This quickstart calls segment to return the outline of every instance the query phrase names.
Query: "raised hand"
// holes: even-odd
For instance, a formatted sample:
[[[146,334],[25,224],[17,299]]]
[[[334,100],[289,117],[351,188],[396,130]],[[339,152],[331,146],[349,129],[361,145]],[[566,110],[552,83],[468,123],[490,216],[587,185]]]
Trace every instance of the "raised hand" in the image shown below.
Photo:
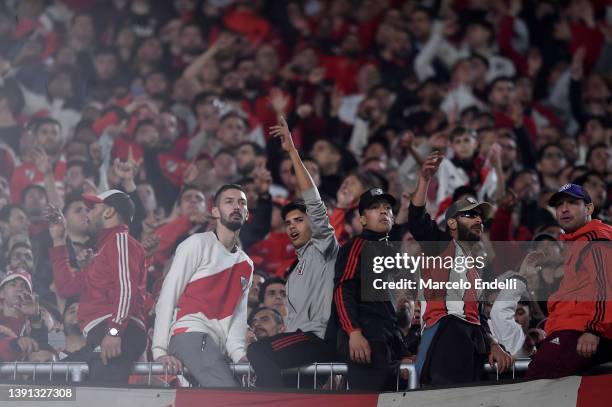
[[[437,150],[428,155],[427,159],[423,163],[420,172],[420,177],[426,181],[430,181],[433,176],[437,171],[442,160],[442,156]]]
[[[32,157],[34,164],[39,171],[44,174],[50,173],[52,169],[51,160],[46,152],[40,147],[35,147],[32,152]]]
[[[270,172],[264,167],[258,167],[253,170],[252,175],[255,184],[255,188],[258,195],[264,194],[268,192],[272,181],[272,177]]]
[[[279,119],[279,124],[275,126],[270,127],[270,133],[272,136],[280,138],[281,146],[285,152],[290,152],[296,149],[294,145],[291,134],[289,130],[288,125],[284,117],[281,116]]]
[[[273,109],[276,113],[280,115],[285,114],[287,107],[289,103],[289,97],[283,91],[278,88],[272,88],[269,93],[268,99]]]
[[[54,246],[64,245],[65,243],[67,233],[66,232],[66,221],[61,211],[56,207],[52,205],[48,205],[45,209],[44,213],[44,217],[47,221],[49,225],[49,230]]]

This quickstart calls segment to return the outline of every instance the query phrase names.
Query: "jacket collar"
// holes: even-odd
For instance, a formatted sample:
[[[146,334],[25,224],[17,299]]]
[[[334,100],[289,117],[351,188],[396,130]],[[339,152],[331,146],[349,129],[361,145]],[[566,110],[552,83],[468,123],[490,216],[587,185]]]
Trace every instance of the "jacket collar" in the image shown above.
[[[386,233],[388,234],[375,232],[368,229],[364,229],[361,235],[362,238],[369,241],[388,241],[389,237],[388,233]]]
[[[120,225],[118,226],[104,229],[99,232],[96,238],[96,245],[99,246],[102,244],[105,239],[111,235],[118,233],[128,232],[128,226],[126,225]]]
[[[580,239],[583,236],[589,233],[593,233],[595,237],[598,237],[610,239],[612,238],[612,228],[605,224],[601,220],[595,219],[588,222],[580,228],[575,231],[571,233],[561,234],[559,240],[566,241],[572,241]]]

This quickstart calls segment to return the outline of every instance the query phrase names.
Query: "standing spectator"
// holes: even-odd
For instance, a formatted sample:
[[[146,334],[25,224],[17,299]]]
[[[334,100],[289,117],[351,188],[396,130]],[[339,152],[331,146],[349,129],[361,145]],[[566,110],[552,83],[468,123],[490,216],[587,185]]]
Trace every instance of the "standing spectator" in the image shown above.
[[[220,188],[215,197],[212,214],[217,220],[216,230],[212,232],[194,234],[178,246],[171,268],[165,278],[157,304],[152,349],[154,358],[164,363],[172,373],[182,370],[183,363],[202,387],[228,387],[237,385],[227,364],[226,355],[234,362],[246,362],[245,334],[247,329],[247,309],[249,288],[252,280],[253,265],[251,260],[238,246],[239,232],[248,217],[246,194],[240,185],[226,184]]]
[[[336,263],[334,298],[341,329],[338,333],[337,351],[348,361],[348,379],[351,389],[380,391],[394,389],[397,369],[401,357],[406,355],[393,304],[389,301],[361,301],[361,281],[362,268],[359,259],[365,242],[388,240],[394,221],[392,206],[397,202],[392,196],[383,192],[381,188],[373,188],[362,194],[359,201],[360,219],[364,229],[360,235],[350,240],[340,249]]]
[[[90,351],[90,378],[95,381],[110,383],[127,383],[132,365],[143,353],[146,345],[143,304],[145,295],[146,271],[144,264],[144,248],[128,234],[128,226],[134,217],[134,205],[128,195],[118,190],[109,190],[99,195],[84,195],[83,198],[90,208],[88,215],[88,233],[96,239],[96,252],[90,264],[81,272],[76,272],[70,264],[67,242],[66,221],[59,210],[50,207],[47,216],[53,247],[50,251],[57,294],[64,298],[79,295],[79,320],[82,331],[87,338],[87,346]]]
[[[272,135],[280,138],[282,148],[289,154],[295,174],[298,189],[305,202],[293,202],[283,207],[282,214],[290,240],[296,250],[297,260],[291,267],[286,285],[286,305],[285,332],[255,343],[248,348],[248,355],[257,375],[257,385],[261,387],[280,387],[283,383],[281,370],[314,362],[327,362],[333,357],[333,348],[324,340],[325,333],[331,310],[333,286],[333,268],[338,250],[338,244],[328,218],[326,209],[312,178],[309,174],[295,147],[286,121],[281,116],[279,125],[272,127]],[[271,285],[261,289],[266,294]]]
[[[496,361],[500,371],[504,371],[510,366],[511,358],[499,345],[495,340],[482,329],[478,306],[478,296],[474,283],[479,276],[475,268],[464,270],[440,268],[433,267],[420,269],[422,278],[440,282],[454,282],[469,281],[472,287],[459,290],[444,289],[438,290],[425,290],[422,305],[423,332],[416,364],[421,383],[434,385],[459,383],[479,380],[482,373],[483,364],[487,357],[492,366]],[[408,211],[408,228],[418,242],[436,242],[435,246],[427,249],[429,255],[436,255],[442,258],[472,256],[484,231],[483,221],[489,218],[492,210],[490,203],[480,203],[472,197],[462,198],[450,206],[445,215],[446,231],[441,231],[425,210],[425,201],[430,181],[437,170],[441,159],[438,153],[431,153],[423,164],[419,176],[419,180]]]
[[[555,209],[556,216],[565,233],[560,236],[560,241],[575,242],[567,248],[565,273],[558,291],[549,298],[548,303],[549,314],[545,327],[547,336],[529,367],[526,377],[530,379],[555,378],[580,373],[592,366],[612,360],[612,318],[607,310],[608,305],[607,294],[612,288],[612,274],[609,266],[612,261],[609,242],[612,238],[612,227],[590,217],[595,209],[590,196],[580,185],[566,184],[550,198],[549,205]]]

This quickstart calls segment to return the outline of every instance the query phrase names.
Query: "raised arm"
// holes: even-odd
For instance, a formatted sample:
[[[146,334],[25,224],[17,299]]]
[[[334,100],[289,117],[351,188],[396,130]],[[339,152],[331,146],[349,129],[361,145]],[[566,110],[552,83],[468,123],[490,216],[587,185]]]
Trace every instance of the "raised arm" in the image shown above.
[[[316,187],[315,184],[303,163],[296,148],[293,143],[292,137],[285,118],[281,116],[277,125],[270,128],[270,132],[272,136],[280,138],[282,149],[288,153],[294,169],[298,188],[302,193]]]
[[[84,274],[72,268],[70,262],[68,251],[66,245],[66,222],[60,210],[52,206],[48,206],[45,213],[45,217],[49,223],[49,231],[53,242],[53,246],[50,250],[50,254],[56,291],[59,297],[66,298],[71,296],[80,294],[85,289]]]

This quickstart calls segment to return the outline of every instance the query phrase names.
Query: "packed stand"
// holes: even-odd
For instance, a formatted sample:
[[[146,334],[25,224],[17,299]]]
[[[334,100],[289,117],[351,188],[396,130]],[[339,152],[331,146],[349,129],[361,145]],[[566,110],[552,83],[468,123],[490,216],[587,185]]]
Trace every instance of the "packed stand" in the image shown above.
[[[238,385],[227,363],[249,362],[255,371],[255,387],[295,387],[295,380],[281,370],[316,362],[347,361],[350,388],[377,391],[395,389],[399,363],[414,363],[422,385],[447,385],[482,380],[485,361],[508,371],[512,359],[536,357],[526,376],[540,378],[575,374],[612,358],[612,322],[605,295],[612,281],[608,246],[596,247],[571,267],[588,270],[588,283],[566,276],[561,241],[610,241],[612,166],[612,7],[604,1],[381,1],[315,0],[282,2],[258,0],[155,1],[147,0],[7,0],[0,4],[0,296],[0,361],[77,361],[90,363],[90,380],[116,385],[131,382],[129,367],[136,361],[162,361],[172,375],[188,369],[187,383],[217,387]],[[396,240],[415,253],[433,241],[432,253],[458,256],[493,241],[518,244],[530,241],[533,254],[488,271],[490,276],[511,276],[519,281],[517,289],[472,293],[449,306],[436,299],[400,294],[375,303],[361,300],[359,259],[365,243]],[[567,307],[567,296],[577,287],[599,293],[596,301],[577,308]],[[440,277],[440,269],[422,268],[422,275]],[[332,381],[318,384],[332,389],[341,385]],[[496,256],[516,260],[513,251]]]

